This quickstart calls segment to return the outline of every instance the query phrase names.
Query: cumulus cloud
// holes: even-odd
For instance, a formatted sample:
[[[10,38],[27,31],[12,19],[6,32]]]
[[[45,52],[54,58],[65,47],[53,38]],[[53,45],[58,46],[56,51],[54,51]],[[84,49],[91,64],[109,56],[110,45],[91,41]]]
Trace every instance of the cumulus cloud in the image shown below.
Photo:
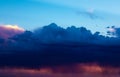
[[[7,47],[1,45],[0,54],[0,62],[1,60],[0,66],[2,67],[7,66],[12,67],[16,66],[17,67],[28,67],[35,68],[43,66],[48,66],[61,65],[75,63],[88,63],[95,62],[100,64],[103,65],[120,66],[120,61],[118,60],[120,57],[120,52],[119,54],[120,48],[120,39],[119,37],[120,33],[119,28],[115,28],[116,33],[117,37],[111,37],[100,35],[100,32],[90,33],[92,32],[84,27],[82,27],[78,28],[74,26],[69,27],[65,29],[59,26],[58,26],[54,23],[51,24],[34,30],[33,32],[29,31],[25,31],[20,34],[17,34],[9,39],[9,41]],[[5,39],[0,39],[1,44],[4,40]]]
[[[79,28],[77,28],[74,26],[69,27],[66,29],[62,29],[64,28],[59,27],[55,24],[53,24],[55,23],[51,24],[48,26],[46,26],[41,29],[39,29],[35,30],[34,35],[35,33],[35,37],[41,39],[43,43],[44,42],[50,43],[49,42],[54,43],[57,42],[55,43],[61,42],[59,43],[66,42],[87,42],[92,35],[92,33],[90,31],[83,27]],[[84,32],[84,36],[83,34]]]

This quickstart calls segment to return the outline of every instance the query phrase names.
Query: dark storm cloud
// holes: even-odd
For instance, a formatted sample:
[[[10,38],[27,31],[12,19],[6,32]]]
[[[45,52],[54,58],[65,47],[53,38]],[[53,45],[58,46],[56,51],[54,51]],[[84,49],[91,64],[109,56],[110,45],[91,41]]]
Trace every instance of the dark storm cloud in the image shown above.
[[[102,35],[100,35],[100,32],[97,32],[93,34],[92,35],[91,31],[86,29],[85,27],[77,28],[75,26],[69,27],[65,29],[56,25],[57,24],[53,23],[51,24],[43,27],[35,30],[36,31],[30,32],[32,31],[25,31],[24,33],[15,35],[15,36],[8,39],[10,40],[6,42],[9,44],[2,46],[1,45],[0,58],[0,65],[1,67],[5,66],[18,67],[24,67],[35,68],[45,66],[49,66],[60,65],[76,63],[89,63],[94,62],[104,65],[120,66],[120,61],[118,60],[120,57],[120,39],[118,36],[117,38],[111,37],[106,37]],[[116,29],[116,34],[119,35],[119,29]]]

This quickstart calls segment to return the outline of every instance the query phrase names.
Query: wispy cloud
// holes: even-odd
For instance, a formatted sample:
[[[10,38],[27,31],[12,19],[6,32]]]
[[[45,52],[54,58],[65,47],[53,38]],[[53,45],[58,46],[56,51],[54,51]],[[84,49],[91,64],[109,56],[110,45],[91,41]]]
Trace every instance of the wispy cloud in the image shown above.
[[[102,18],[99,14],[95,13],[95,9],[91,8],[90,9],[79,11],[76,12],[77,14],[82,16],[87,17],[94,20],[95,19],[102,19]]]

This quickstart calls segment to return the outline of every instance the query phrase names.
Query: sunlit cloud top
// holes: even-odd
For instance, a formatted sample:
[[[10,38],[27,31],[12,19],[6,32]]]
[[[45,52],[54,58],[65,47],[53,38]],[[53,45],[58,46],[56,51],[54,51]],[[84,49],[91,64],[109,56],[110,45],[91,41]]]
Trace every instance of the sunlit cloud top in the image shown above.
[[[19,27],[20,26],[14,25],[6,25],[3,27],[10,29],[19,30],[20,31],[24,31],[24,29]]]
[[[0,38],[5,38],[6,39],[13,36],[17,34],[23,33],[24,31],[24,29],[19,27],[20,26],[14,25],[1,25],[0,28]]]

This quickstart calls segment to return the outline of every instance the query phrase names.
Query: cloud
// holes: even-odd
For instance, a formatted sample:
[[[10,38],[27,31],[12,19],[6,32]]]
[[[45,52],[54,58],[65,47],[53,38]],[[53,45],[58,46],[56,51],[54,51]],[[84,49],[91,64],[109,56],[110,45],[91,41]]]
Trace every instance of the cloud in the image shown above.
[[[103,18],[94,12],[96,11],[92,8],[91,8],[89,9],[88,9],[84,11],[77,11],[77,14],[80,15],[87,17],[88,17],[93,20],[95,19],[99,19]]]
[[[120,60],[119,62],[120,55],[119,50],[120,52],[120,41],[119,37],[108,37],[101,35],[100,36],[100,32],[96,32],[92,34],[91,31],[83,27],[78,28],[74,26],[69,27],[65,29],[59,26],[58,26],[54,23],[51,24],[37,29],[36,28],[33,32],[29,31],[25,31],[20,34],[16,34],[15,36],[11,37],[7,43],[7,46],[2,46],[1,44],[0,55],[0,62],[1,60],[0,66],[2,67],[6,67],[6,66],[10,67],[14,67],[37,68],[45,66],[64,65],[68,64],[79,63],[90,63],[94,62],[104,66],[104,65],[107,66],[108,65],[117,67],[120,66]],[[116,28],[116,35],[119,36],[119,28]],[[5,41],[1,39],[1,42]]]
[[[25,31],[24,30],[24,29],[21,28],[16,25],[1,25],[0,28],[0,37],[3,38],[7,39],[14,36],[14,35],[19,34]]]
[[[81,42],[81,40],[86,41],[82,39],[87,39],[87,37],[90,37],[92,35],[90,31],[83,27],[79,28],[74,27],[76,26],[69,27],[66,29],[62,29],[64,28],[59,27],[55,24],[53,24],[55,23],[51,24],[48,26],[46,26],[41,29],[34,30],[36,31],[34,33],[36,38],[40,38],[41,42],[52,43],[59,43],[60,42],[61,43],[66,41],[67,42]],[[86,35],[81,34],[83,33]]]
[[[5,40],[2,38],[0,38],[0,45],[2,42],[3,44]]]
[[[107,30],[108,35],[119,38],[120,36],[120,28],[119,27],[111,26],[112,27],[107,27],[108,31]]]
[[[70,65],[59,66],[49,67],[45,67],[36,69],[20,68],[0,68],[0,76],[3,77],[18,77],[16,76],[25,77],[42,77],[40,76],[45,77],[74,77],[72,76],[77,77],[81,77],[79,76],[86,77],[90,77],[88,76],[95,77],[97,76],[102,77],[107,77],[105,76],[109,77],[108,76],[112,77],[119,76],[120,68],[108,67],[100,66],[96,64],[68,64]],[[111,76],[112,75],[114,76]]]

